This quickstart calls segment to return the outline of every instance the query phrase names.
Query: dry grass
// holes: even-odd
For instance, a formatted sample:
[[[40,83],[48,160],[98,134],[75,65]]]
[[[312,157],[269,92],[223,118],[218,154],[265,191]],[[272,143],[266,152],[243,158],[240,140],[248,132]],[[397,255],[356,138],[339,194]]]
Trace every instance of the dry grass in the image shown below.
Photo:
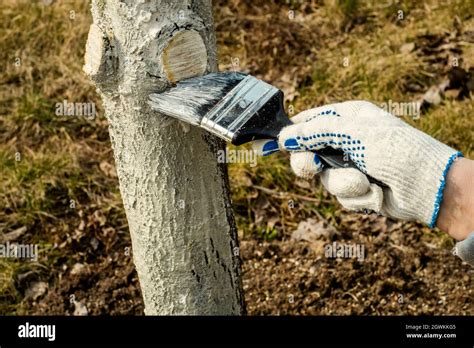
[[[77,237],[78,228],[84,220],[91,228],[81,241],[86,243],[93,237],[103,233],[90,220],[96,219],[98,210],[108,220],[105,228],[112,224],[119,234],[127,232],[126,221],[113,170],[106,173],[99,168],[105,168],[113,162],[106,121],[100,116],[93,121],[82,118],[60,117],[55,115],[55,104],[64,100],[96,103],[98,114],[102,113],[100,101],[91,84],[81,71],[86,38],[91,19],[88,2],[78,1],[55,2],[51,5],[46,5],[42,2],[18,1],[7,1],[1,3],[0,38],[0,60],[6,65],[0,76],[0,94],[2,107],[0,111],[0,179],[2,183],[0,191],[0,233],[5,233],[26,225],[28,232],[17,242],[38,243],[41,248],[53,248],[38,261],[45,267],[36,271],[39,278],[48,278],[48,273],[53,275],[53,269],[82,260],[81,251],[71,247]],[[13,281],[20,274],[25,272],[26,267],[6,259],[3,268],[10,270],[10,281],[5,283],[3,294],[9,301],[0,301],[0,313],[9,313],[17,311],[13,304],[22,299],[23,289],[15,288]],[[70,209],[72,200],[77,208]],[[123,244],[128,245],[129,241],[125,239]]]

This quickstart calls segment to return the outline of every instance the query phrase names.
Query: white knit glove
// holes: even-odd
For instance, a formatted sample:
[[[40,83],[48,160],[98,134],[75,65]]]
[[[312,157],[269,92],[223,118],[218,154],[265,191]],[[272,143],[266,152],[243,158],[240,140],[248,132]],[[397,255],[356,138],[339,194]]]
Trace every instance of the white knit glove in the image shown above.
[[[434,228],[442,199],[445,178],[450,166],[460,153],[418,130],[371,103],[364,101],[351,101],[316,108],[302,112],[291,119],[296,124],[285,127],[280,133],[278,142],[265,140],[255,142],[254,147],[260,154],[267,155],[281,149],[291,151],[291,166],[297,176],[310,178],[323,169],[317,151],[328,146],[342,150],[357,166],[359,170],[353,168],[325,169],[321,174],[322,183],[329,192],[335,195],[340,203],[349,210],[367,209],[401,220],[419,220]],[[383,188],[369,182],[367,177],[363,172],[389,186]]]

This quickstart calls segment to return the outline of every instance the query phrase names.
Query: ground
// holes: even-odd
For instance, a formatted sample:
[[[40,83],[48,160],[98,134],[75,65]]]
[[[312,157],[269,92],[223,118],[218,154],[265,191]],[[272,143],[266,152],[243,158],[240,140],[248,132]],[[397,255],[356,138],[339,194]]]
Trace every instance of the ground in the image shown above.
[[[0,259],[0,314],[144,314],[137,276],[134,268],[126,218],[120,196],[106,122],[99,98],[81,70],[87,33],[91,20],[87,1],[37,1],[6,0],[0,4],[0,58],[4,67],[0,73],[0,234],[2,242],[35,243],[40,246],[40,259],[30,262]],[[473,153],[473,102],[470,94],[474,87],[474,7],[472,1],[422,1],[360,2],[353,0],[325,1],[231,1],[214,1],[220,70],[234,69],[249,72],[274,84],[285,92],[287,110],[292,115],[310,107],[343,100],[364,99],[378,104],[422,102],[422,113],[405,115],[404,120],[471,157]],[[452,255],[453,240],[438,230],[431,230],[417,223],[403,223],[373,215],[356,214],[346,211],[322,188],[317,179],[306,181],[296,179],[289,168],[287,155],[280,154],[258,160],[256,167],[246,163],[230,164],[233,205],[238,225],[243,265],[243,282],[248,313],[252,315],[277,314],[474,314],[473,291],[473,270]],[[99,116],[91,119],[55,115],[56,104],[64,101],[94,102]],[[324,247],[332,242],[364,246],[365,258],[326,258]],[[303,238],[296,238],[298,230],[304,230]]]

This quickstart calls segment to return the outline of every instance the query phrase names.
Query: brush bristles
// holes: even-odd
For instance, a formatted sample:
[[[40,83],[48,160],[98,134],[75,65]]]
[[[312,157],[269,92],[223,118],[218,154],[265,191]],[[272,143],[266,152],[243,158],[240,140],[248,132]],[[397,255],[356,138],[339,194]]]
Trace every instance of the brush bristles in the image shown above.
[[[237,72],[224,72],[220,73],[213,73],[180,81],[176,86],[162,93],[151,94],[148,102],[152,109],[166,115],[171,116],[194,125],[199,125],[202,119],[211,108],[215,105],[233,88],[241,81],[245,78],[245,74]]]

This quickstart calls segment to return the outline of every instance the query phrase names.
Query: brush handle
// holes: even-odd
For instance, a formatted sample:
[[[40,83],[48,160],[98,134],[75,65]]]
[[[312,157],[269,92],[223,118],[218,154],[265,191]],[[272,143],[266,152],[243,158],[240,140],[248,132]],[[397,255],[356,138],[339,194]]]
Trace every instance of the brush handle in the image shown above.
[[[355,163],[347,156],[345,156],[343,151],[339,149],[335,149],[329,146],[325,147],[325,148],[315,151],[323,164],[327,167],[334,168],[354,168],[359,170]],[[364,173],[367,177],[370,182],[376,184],[381,187],[388,187],[387,185],[365,173]],[[293,123],[288,119],[290,123],[286,125],[289,125]],[[278,131],[278,135],[281,130],[281,127]],[[276,137],[272,139],[278,139]]]
[[[281,129],[294,123],[289,118],[284,109],[283,102],[283,92],[279,91],[279,93],[275,94],[262,108],[251,117],[249,121],[240,128],[234,135],[232,142],[235,145],[240,145],[258,139],[277,139]],[[342,150],[333,148],[329,146],[317,151],[317,154],[324,165],[331,168],[353,168],[358,169],[355,163],[347,156],[345,156]],[[378,185],[382,187],[389,187],[376,179],[366,174],[370,182]]]

